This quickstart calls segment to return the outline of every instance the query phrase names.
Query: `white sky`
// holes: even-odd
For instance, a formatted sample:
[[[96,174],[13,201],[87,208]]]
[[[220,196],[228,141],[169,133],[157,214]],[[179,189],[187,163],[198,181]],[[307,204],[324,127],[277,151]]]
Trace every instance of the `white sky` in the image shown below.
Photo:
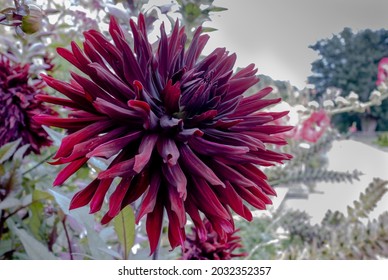
[[[310,65],[317,57],[316,53],[307,47],[322,38],[327,38],[342,31],[344,27],[351,27],[354,31],[368,28],[375,29],[388,28],[388,1],[384,0],[270,0],[215,0],[214,5],[228,8],[230,10],[218,13],[208,25],[216,28],[219,30],[210,34],[211,38],[206,49],[209,52],[217,47],[225,47],[232,52],[236,52],[238,58],[236,66],[243,67],[253,62],[261,74],[268,75],[275,79],[288,80],[299,88],[304,88],[306,78],[312,73]]]

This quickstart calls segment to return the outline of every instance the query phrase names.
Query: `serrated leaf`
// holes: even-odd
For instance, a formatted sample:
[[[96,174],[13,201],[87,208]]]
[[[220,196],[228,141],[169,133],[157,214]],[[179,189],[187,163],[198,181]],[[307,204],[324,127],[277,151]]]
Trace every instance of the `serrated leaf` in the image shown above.
[[[18,147],[21,142],[21,138],[17,140],[13,141],[6,144],[1,147],[0,148],[0,164],[7,160],[14,154]]]
[[[45,246],[29,234],[23,229],[19,229],[15,226],[14,222],[10,219],[8,219],[7,224],[11,231],[13,231],[19,238],[29,258],[33,260],[55,260],[57,259],[54,254],[53,254],[48,250],[46,246]]]
[[[134,213],[132,207],[128,204],[113,220],[114,228],[124,252],[125,259],[127,259],[130,251],[134,243],[135,235],[135,220]]]

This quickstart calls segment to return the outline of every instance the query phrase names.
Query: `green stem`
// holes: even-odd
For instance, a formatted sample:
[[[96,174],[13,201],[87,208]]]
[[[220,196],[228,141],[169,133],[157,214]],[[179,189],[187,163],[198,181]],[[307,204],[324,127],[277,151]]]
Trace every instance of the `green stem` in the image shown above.
[[[51,154],[45,158],[29,169],[23,172],[22,175],[28,174],[28,173],[37,168],[41,165],[47,162],[47,160],[51,158],[55,153],[55,152]]]
[[[63,221],[61,221],[64,228],[65,233],[68,245],[70,258],[72,260],[74,260],[73,255],[71,243],[68,231],[66,225],[66,216],[61,220]]]

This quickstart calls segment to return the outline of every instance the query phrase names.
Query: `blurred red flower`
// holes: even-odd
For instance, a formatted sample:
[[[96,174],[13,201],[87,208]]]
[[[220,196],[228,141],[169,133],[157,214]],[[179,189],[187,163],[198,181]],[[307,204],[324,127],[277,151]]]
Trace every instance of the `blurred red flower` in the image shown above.
[[[205,227],[205,231],[201,232],[195,227],[192,228],[192,233],[188,234],[185,242],[181,259],[188,260],[229,260],[233,258],[246,256],[246,253],[232,253],[237,249],[242,247],[241,243],[241,238],[235,235],[239,230],[227,234],[226,240],[222,240],[214,230],[210,222],[206,221],[204,223]]]
[[[378,72],[376,84],[379,85],[385,81],[387,80],[388,76],[388,57],[385,57],[380,60],[378,64]]]
[[[310,117],[303,122],[302,125],[301,129],[299,131],[299,137],[306,141],[313,142],[313,143],[317,142],[329,126],[330,124],[330,119],[324,110],[321,110],[317,112],[313,112]]]
[[[44,105],[34,97],[38,94],[45,95],[42,89],[44,85],[43,81],[37,79],[31,80],[29,74],[29,64],[23,65],[11,62],[5,55],[0,54],[0,142],[0,146],[20,138],[22,138],[21,145],[30,144],[28,152],[39,153],[42,146],[50,145],[50,141],[47,134],[39,123],[33,120],[33,116],[43,113],[56,114],[51,109]]]

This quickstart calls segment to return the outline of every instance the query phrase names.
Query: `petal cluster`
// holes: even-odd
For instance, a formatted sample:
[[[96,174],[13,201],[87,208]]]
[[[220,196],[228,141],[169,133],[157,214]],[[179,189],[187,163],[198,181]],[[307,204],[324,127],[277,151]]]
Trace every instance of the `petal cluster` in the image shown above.
[[[238,230],[237,230],[232,233],[228,233],[226,240],[220,239],[218,235],[214,230],[210,222],[204,221],[205,226],[206,230],[206,236],[202,236],[197,230],[196,228],[192,228],[192,233],[188,234],[182,252],[182,259],[187,260],[229,260],[233,258],[246,256],[246,253],[234,253],[235,250],[242,247],[241,243],[241,238],[235,235]]]
[[[52,110],[42,104],[42,102],[34,98],[39,94],[44,94],[42,88],[45,86],[41,80],[31,80],[29,76],[29,64],[23,65],[11,62],[5,55],[0,54],[0,142],[0,146],[20,138],[22,139],[21,144],[30,144],[29,152],[39,153],[41,147],[49,145],[51,143],[46,133],[40,124],[33,120],[33,116],[44,113],[55,114]]]
[[[187,48],[185,30],[176,23],[168,36],[162,23],[156,48],[148,41],[144,16],[140,15],[137,23],[131,19],[130,23],[134,44],[133,48],[126,40],[124,33],[112,17],[109,29],[112,41],[97,31],[91,30],[84,33],[85,39],[82,48],[72,42],[71,50],[60,48],[57,52],[80,70],[83,74],[71,73],[71,82],[63,82],[44,75],[45,83],[63,94],[66,98],[39,96],[40,100],[73,108],[66,118],[43,115],[35,118],[39,123],[67,129],[69,133],[64,139],[56,155],[54,164],[68,164],[57,176],[54,185],[61,185],[93,156],[111,160],[108,168],[100,173],[89,185],[74,196],[70,208],[82,207],[89,203],[91,214],[101,209],[105,196],[109,194],[109,208],[101,223],[107,223],[127,205],[139,200],[136,222],[146,215],[146,225],[151,251],[155,251],[161,232],[164,210],[168,217],[168,237],[172,248],[184,244],[186,219],[189,215],[199,233],[207,232],[201,217],[206,217],[222,241],[234,230],[232,211],[249,220],[253,219],[246,202],[259,209],[265,209],[275,192],[267,182],[265,175],[258,166],[269,166],[288,160],[292,156],[267,149],[269,144],[286,145],[285,139],[275,135],[291,129],[287,126],[269,125],[271,121],[285,116],[287,112],[260,112],[262,108],[277,103],[281,99],[265,99],[272,89],[266,88],[249,97],[244,97],[242,93],[258,82],[254,65],[250,65],[236,73],[232,70],[237,56],[230,54],[223,48],[218,48],[202,59],[201,54],[209,37],[201,34],[201,27],[197,31]],[[118,184],[113,183],[115,178],[121,178]]]

